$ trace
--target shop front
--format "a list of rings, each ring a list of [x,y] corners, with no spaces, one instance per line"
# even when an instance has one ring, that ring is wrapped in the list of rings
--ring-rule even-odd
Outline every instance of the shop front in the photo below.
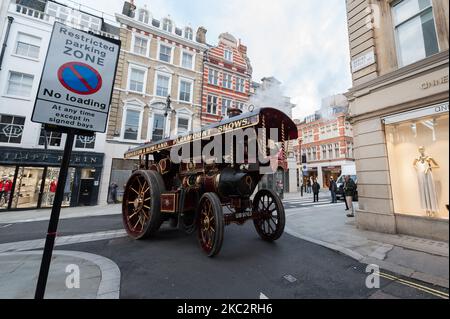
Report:
[[[386,138],[394,209],[398,220],[414,216],[438,220],[448,220],[449,216],[449,125],[448,102],[421,108],[411,111],[385,117],[383,121],[385,125]]]
[[[341,175],[342,169],[341,171],[341,166],[324,166],[326,167],[322,167],[322,173],[323,179],[322,184],[324,188],[329,188],[330,180],[332,177],[336,182]]]
[[[61,151],[53,150],[30,149],[18,148],[0,147],[0,211],[43,208],[48,208],[52,207],[58,181],[60,163],[63,155]],[[87,205],[97,205],[98,189],[103,163],[103,154],[90,152],[73,152],[71,157],[70,166],[66,181],[62,206],[65,207]]]

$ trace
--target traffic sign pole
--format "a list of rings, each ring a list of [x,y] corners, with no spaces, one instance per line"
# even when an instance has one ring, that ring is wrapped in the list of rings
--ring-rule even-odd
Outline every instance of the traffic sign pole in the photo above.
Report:
[[[71,129],[68,132],[66,141],[58,179],[57,187],[52,208],[45,244],[38,280],[35,295],[35,299],[43,299],[44,297],[46,287],[50,264],[54,246],[55,239],[57,235],[57,230],[61,208],[68,171],[75,135],[75,130]]]

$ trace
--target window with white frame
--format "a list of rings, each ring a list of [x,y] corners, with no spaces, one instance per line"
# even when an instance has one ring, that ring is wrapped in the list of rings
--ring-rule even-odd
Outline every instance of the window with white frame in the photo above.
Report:
[[[50,146],[57,147],[61,146],[62,137],[62,133],[51,131],[45,131],[44,127],[42,125],[41,129],[40,134],[38,145],[45,145],[45,140],[47,140],[47,146]]]
[[[233,79],[231,74],[224,73],[223,76],[222,86],[225,88],[230,89],[232,89],[232,79]]]
[[[30,98],[31,94],[34,76],[29,74],[22,73],[13,71],[10,71],[8,80],[7,95]]]
[[[75,148],[86,149],[94,149],[95,147],[95,142],[96,138],[95,134],[92,136],[81,136],[79,134],[76,138],[75,143]]]
[[[239,110],[244,110],[245,106],[245,103],[238,101],[236,101],[235,104],[236,108],[241,109]]]
[[[170,63],[171,61],[172,48],[169,46],[168,46],[161,44],[160,47],[159,56],[159,60],[165,62]]]
[[[156,95],[160,97],[167,97],[169,94],[170,75],[159,74],[157,74],[156,85]]]
[[[219,73],[219,71],[213,69],[209,69],[208,76],[208,82],[209,84],[218,85]]]
[[[193,39],[193,32],[192,28],[188,27],[186,27],[185,30],[184,34],[185,38],[192,41]]]
[[[192,81],[188,80],[181,79],[180,81],[179,98],[180,101],[189,102],[191,102],[192,92]]]
[[[147,24],[149,21],[149,15],[148,11],[144,9],[140,9],[138,12],[138,19],[139,21]]]
[[[228,109],[232,107],[232,99],[222,98],[222,116],[226,116],[228,112]]]
[[[19,31],[17,38],[16,46],[15,50],[15,54],[26,57],[37,59],[39,58],[40,48],[41,42],[41,38],[36,37],[31,35],[20,32]]]
[[[312,150],[312,160],[316,160],[317,158],[317,151],[316,147],[313,147]]]
[[[217,96],[209,95],[208,94],[207,105],[207,113],[213,114],[217,114],[218,98]]]
[[[130,67],[129,84],[129,90],[141,93],[144,93],[144,88],[145,78],[146,72],[140,68]]]
[[[326,145],[323,145],[321,146],[322,150],[322,159],[327,159],[327,150]]]
[[[333,146],[334,145],[330,144],[326,147],[328,147],[328,155],[329,159],[332,159],[333,157]]]
[[[392,7],[393,16],[396,39],[398,60],[399,67],[407,65],[434,54],[438,53],[439,49],[433,12],[432,4],[432,0],[401,0],[394,3]]]
[[[184,51],[183,53],[182,51],[182,64],[181,62],[182,67],[189,69],[193,69],[193,54]]]
[[[224,59],[231,62],[233,61],[233,51],[229,49],[225,49],[224,52]]]
[[[153,117],[153,126],[152,137],[152,141],[159,141],[163,139],[164,138],[165,124],[165,119],[164,115],[156,113],[155,113]]]
[[[347,142],[347,156],[348,158],[352,158],[353,156],[353,144],[351,142]]]
[[[335,158],[340,158],[340,147],[339,143],[335,143],[334,145],[335,151]]]
[[[236,78],[236,91],[240,92],[244,92],[245,90],[245,80],[241,78]]]
[[[81,13],[80,12],[80,16],[79,23],[81,26],[95,30],[100,30],[101,26],[101,20],[97,17],[92,16],[87,14]]]
[[[167,18],[163,19],[163,30],[167,32],[172,32],[173,25],[171,20]]]
[[[20,144],[22,138],[24,127],[25,117],[12,115],[8,114],[0,114],[0,143],[9,143]]]
[[[124,128],[123,139],[127,140],[131,140],[135,141],[138,140],[138,136],[140,128],[140,123],[141,111],[130,109],[126,109],[125,112],[125,117]]]
[[[136,36],[135,34],[134,39],[134,41],[133,52],[137,54],[145,56],[147,55],[149,39],[144,37]]]
[[[177,128],[177,133],[180,134],[184,134],[188,132],[189,130],[189,126],[190,122],[189,118],[182,117],[178,117]]]

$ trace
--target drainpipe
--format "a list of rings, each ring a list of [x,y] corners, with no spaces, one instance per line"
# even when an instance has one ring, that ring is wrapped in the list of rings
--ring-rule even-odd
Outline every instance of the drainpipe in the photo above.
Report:
[[[8,17],[8,23],[5,35],[5,38],[3,43],[1,52],[0,57],[0,71],[1,69],[1,68],[5,52],[7,46],[7,42],[9,37],[10,29],[12,23],[14,19],[13,17],[9,16]]]

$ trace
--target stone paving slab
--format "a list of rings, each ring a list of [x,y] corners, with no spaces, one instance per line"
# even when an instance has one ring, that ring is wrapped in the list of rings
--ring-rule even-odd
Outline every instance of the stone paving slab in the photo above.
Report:
[[[116,264],[104,257],[88,253],[71,251],[61,251],[55,250],[53,254],[46,288],[45,299],[93,299],[100,298],[115,299],[119,298],[120,290],[120,271]],[[0,253],[0,299],[33,299],[35,291],[38,277],[42,255],[42,251],[25,251],[20,252]],[[70,286],[72,276],[79,271],[79,288]]]

